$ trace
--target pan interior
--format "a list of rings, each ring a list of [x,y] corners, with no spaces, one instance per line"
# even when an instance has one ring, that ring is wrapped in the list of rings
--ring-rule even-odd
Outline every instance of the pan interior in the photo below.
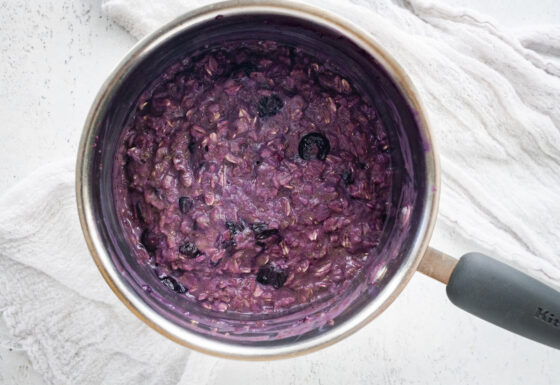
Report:
[[[163,41],[154,49],[138,57],[134,65],[109,94],[101,109],[101,116],[98,120],[96,151],[92,152],[88,180],[98,182],[91,184],[92,205],[98,231],[114,265],[122,277],[129,295],[138,297],[152,310],[178,326],[193,333],[231,344],[250,346],[276,346],[309,339],[343,325],[386,289],[398,270],[411,261],[411,252],[421,231],[428,193],[425,145],[416,117],[406,98],[379,62],[364,50],[335,30],[313,22],[293,17],[260,13],[228,16],[201,22]],[[272,40],[327,55],[345,69],[353,84],[370,98],[385,126],[392,148],[391,159],[393,170],[391,207],[381,244],[376,255],[342,295],[335,298],[328,298],[296,310],[271,314],[265,316],[221,313],[209,311],[163,288],[151,270],[138,264],[133,250],[124,237],[117,217],[112,194],[113,163],[122,130],[139,95],[171,64],[198,50],[215,47],[226,41],[242,41],[246,39]]]

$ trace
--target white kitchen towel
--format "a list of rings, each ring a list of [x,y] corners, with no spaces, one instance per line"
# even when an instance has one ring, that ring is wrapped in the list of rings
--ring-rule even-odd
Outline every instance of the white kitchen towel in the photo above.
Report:
[[[560,27],[552,26],[520,31],[507,31],[483,15],[423,1],[358,0],[350,1],[312,1],[352,20],[370,32],[406,69],[418,89],[426,107],[441,156],[442,178],[441,206],[432,245],[454,254],[476,249],[503,260],[560,289],[560,115]],[[300,382],[321,384],[321,372],[342,380],[351,374],[339,372],[316,359],[293,360],[280,364],[242,365],[195,354],[168,341],[144,325],[119,303],[103,281],[86,249],[77,218],[74,193],[74,159],[44,167],[0,197],[0,310],[12,336],[7,342],[28,352],[34,366],[49,384],[202,384],[217,381],[219,372],[254,371],[254,378],[265,384],[286,383],[297,367],[306,365],[311,374]],[[137,37],[141,37],[182,13],[209,1],[106,0],[103,5],[106,13]],[[346,349],[346,360],[358,358],[363,352]]]
[[[37,171],[4,195],[0,201],[1,220],[0,225],[0,310],[13,338],[8,343],[27,352],[35,368],[49,384],[175,384],[179,380],[189,351],[164,338],[141,322],[121,304],[103,280],[88,253],[80,228],[75,201],[74,186],[74,160],[49,165]]]

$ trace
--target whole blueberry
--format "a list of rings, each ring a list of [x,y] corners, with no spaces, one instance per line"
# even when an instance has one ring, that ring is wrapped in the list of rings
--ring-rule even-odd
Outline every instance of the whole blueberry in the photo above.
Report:
[[[188,145],[188,149],[191,154],[193,154],[195,151],[197,146],[196,142],[192,139],[191,139]]]
[[[160,279],[160,281],[168,288],[178,293],[185,293],[188,291],[187,290],[184,285],[183,285],[174,278],[170,276],[166,276]]]
[[[305,160],[313,160],[311,159],[325,160],[327,156],[330,152],[330,142],[326,136],[322,134],[317,132],[313,132],[306,135],[300,140],[298,147],[298,152],[300,157]]]
[[[354,183],[354,179],[353,175],[351,171],[346,171],[342,173],[342,179],[343,181],[346,186],[350,185]]]
[[[160,245],[163,241],[163,235],[159,234],[157,234],[147,229],[142,232],[141,239],[140,239],[145,248],[148,252],[155,252]]]
[[[258,272],[256,277],[256,281],[261,284],[266,285],[270,285],[277,289],[281,288],[284,284],[287,279],[288,275],[286,272],[274,266],[269,263],[261,267]]]
[[[188,213],[193,206],[193,200],[188,197],[187,197],[184,196],[179,198],[178,203],[180,211],[184,214]]]
[[[188,241],[179,247],[179,252],[183,255],[187,256],[189,258],[194,258],[198,257],[201,253],[193,242]]]

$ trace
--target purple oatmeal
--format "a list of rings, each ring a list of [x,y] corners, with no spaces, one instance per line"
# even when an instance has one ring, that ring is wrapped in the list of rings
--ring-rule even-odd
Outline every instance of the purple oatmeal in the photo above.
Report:
[[[242,43],[228,43],[219,48],[202,51],[170,67],[139,99],[120,140],[115,169],[114,192],[119,218],[140,262],[154,269],[164,287],[198,302],[203,307],[221,312],[268,313],[310,303],[322,298],[342,293],[365,264],[372,258],[381,237],[391,194],[391,166],[386,133],[369,99],[354,86],[342,69],[312,53],[267,41],[250,41]]]

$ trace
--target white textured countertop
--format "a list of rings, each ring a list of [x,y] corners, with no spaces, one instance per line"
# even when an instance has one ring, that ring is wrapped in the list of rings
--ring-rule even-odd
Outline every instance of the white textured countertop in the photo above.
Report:
[[[134,43],[134,39],[100,13],[99,4],[93,0],[60,1],[48,0],[38,2],[9,0],[0,4],[0,115],[2,119],[0,127],[0,187],[10,186],[41,165],[60,158],[58,154],[76,151],[83,121],[95,94],[108,73]],[[328,349],[300,359],[279,362],[262,384],[339,383],[415,384],[560,384],[560,353],[507,332],[469,315],[451,305],[441,284],[417,274],[394,304],[374,322],[355,335]],[[512,27],[533,24],[551,23],[560,21],[560,3],[553,0],[542,0],[538,2],[514,1],[453,0],[449,3],[470,7],[492,15],[505,25]],[[0,384],[36,385],[44,383],[33,369],[25,354],[0,347]],[[239,363],[234,361],[223,364],[227,369],[212,377],[215,383],[243,384],[256,382],[255,374],[260,363]],[[197,353],[188,365],[195,380],[197,370],[212,370],[207,367],[197,369]],[[343,358],[356,350],[363,352],[359,360],[349,362]],[[6,330],[0,321],[0,346]]]

